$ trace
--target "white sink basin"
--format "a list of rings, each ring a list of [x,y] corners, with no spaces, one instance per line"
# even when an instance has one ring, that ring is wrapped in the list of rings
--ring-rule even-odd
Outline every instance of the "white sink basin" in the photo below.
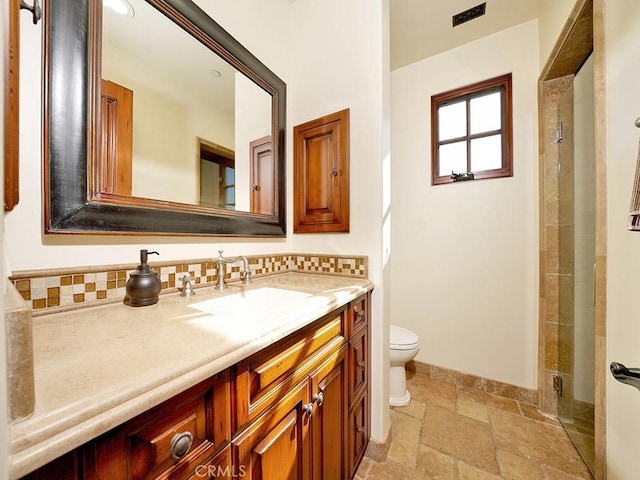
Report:
[[[310,296],[308,293],[276,288],[265,287],[252,290],[248,290],[243,292],[203,301],[189,304],[189,307],[204,312],[217,316],[227,318],[243,318],[261,316],[270,314],[286,308],[288,304],[298,301]]]

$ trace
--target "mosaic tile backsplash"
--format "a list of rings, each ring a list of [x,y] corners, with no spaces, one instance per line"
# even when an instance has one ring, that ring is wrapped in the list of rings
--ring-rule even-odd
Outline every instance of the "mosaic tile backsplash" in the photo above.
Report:
[[[36,315],[90,306],[105,303],[114,303],[123,300],[126,294],[126,284],[130,273],[137,268],[137,264],[127,264],[99,267],[15,272],[9,278]],[[278,254],[280,255],[247,256],[252,273],[253,278],[280,273],[293,272],[303,272],[366,278],[368,274],[367,256],[346,256],[299,254]],[[217,264],[210,259],[179,262],[150,262],[150,267],[160,274],[162,285],[161,294],[175,292],[182,284],[181,279],[186,274],[192,276],[196,287],[215,283],[217,279]],[[240,281],[241,264],[228,266],[225,275],[225,282]]]

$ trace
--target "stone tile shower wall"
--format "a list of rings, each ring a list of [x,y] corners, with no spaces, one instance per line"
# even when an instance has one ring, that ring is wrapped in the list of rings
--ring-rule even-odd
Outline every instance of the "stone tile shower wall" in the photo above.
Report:
[[[553,375],[560,375],[563,380],[564,395],[573,399],[574,282],[574,182],[572,126],[573,120],[573,74],[545,82],[543,94],[546,100],[544,115],[544,124],[547,128],[541,134],[543,141],[544,161],[541,166],[540,188],[541,212],[540,266],[542,283],[540,291],[541,337],[543,341],[544,361],[541,366],[543,383],[539,389],[539,406],[546,413],[571,418],[571,412],[566,411],[558,412],[559,407],[571,409],[571,402],[559,403],[553,385]],[[554,130],[561,118],[564,125],[563,132],[565,137],[562,143],[554,144]]]
[[[124,264],[81,268],[16,272],[8,278],[32,309],[34,315],[38,315],[108,303],[122,302],[126,294],[126,284],[130,273],[137,268],[137,264]],[[347,256],[304,254],[281,254],[282,255],[247,256],[254,278],[286,272],[303,272],[366,278],[368,274],[367,256]],[[176,292],[182,284],[181,279],[186,273],[193,277],[195,286],[213,285],[217,280],[217,264],[210,259],[200,259],[175,262],[151,262],[150,267],[160,274],[162,289],[161,294]],[[240,281],[241,264],[228,265],[225,277],[226,282]]]

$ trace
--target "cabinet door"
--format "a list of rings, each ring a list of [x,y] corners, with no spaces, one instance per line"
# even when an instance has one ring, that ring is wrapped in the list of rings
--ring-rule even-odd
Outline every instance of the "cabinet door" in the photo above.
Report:
[[[368,444],[369,434],[369,410],[368,397],[366,394],[357,399],[349,415],[349,452],[348,456],[349,468],[349,479],[353,476],[363,457]]]
[[[222,480],[229,480],[244,476],[242,470],[234,471],[231,461],[231,457],[230,446],[228,446],[208,462],[198,465],[195,469],[193,475],[189,477],[189,480],[213,479]]]
[[[349,108],[294,127],[294,233],[349,232]]]
[[[347,335],[350,339],[357,332],[362,329],[367,328],[368,323],[369,299],[370,297],[368,293],[349,303],[348,316],[346,324],[347,328]]]
[[[361,395],[363,391],[367,388],[368,382],[368,334],[367,330],[363,330],[349,340],[348,371],[349,383],[349,405],[352,405],[357,396]]]
[[[347,399],[346,346],[331,355],[311,376],[313,412],[311,419],[312,459],[313,480],[339,480],[346,478],[347,430]]]
[[[242,472],[245,480],[307,480],[310,476],[310,440],[308,436],[311,406],[309,404],[309,384],[307,378],[296,386],[283,398],[250,424],[248,428],[232,442],[233,458],[233,465],[236,472]]]

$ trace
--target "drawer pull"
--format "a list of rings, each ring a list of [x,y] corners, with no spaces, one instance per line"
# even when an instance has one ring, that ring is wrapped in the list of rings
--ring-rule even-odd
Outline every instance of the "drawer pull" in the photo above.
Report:
[[[170,443],[170,454],[172,459],[178,460],[185,456],[189,451],[192,445],[193,441],[193,437],[191,433],[187,431],[188,432],[179,433],[175,435],[172,439]]]
[[[366,364],[364,360],[360,360],[362,361],[359,361],[357,365],[359,369],[360,368],[364,370],[366,368]]]
[[[306,413],[307,417],[311,417],[313,414],[313,403],[302,404],[302,409],[305,415]]]
[[[363,436],[365,435],[365,428],[363,427],[359,427],[357,430],[358,433]]]
[[[357,312],[358,320],[360,322],[364,322],[366,318],[366,314],[364,310],[361,310]]]
[[[323,403],[324,399],[323,392],[319,392],[318,394],[314,395],[313,400],[318,406],[319,407],[321,407]]]

